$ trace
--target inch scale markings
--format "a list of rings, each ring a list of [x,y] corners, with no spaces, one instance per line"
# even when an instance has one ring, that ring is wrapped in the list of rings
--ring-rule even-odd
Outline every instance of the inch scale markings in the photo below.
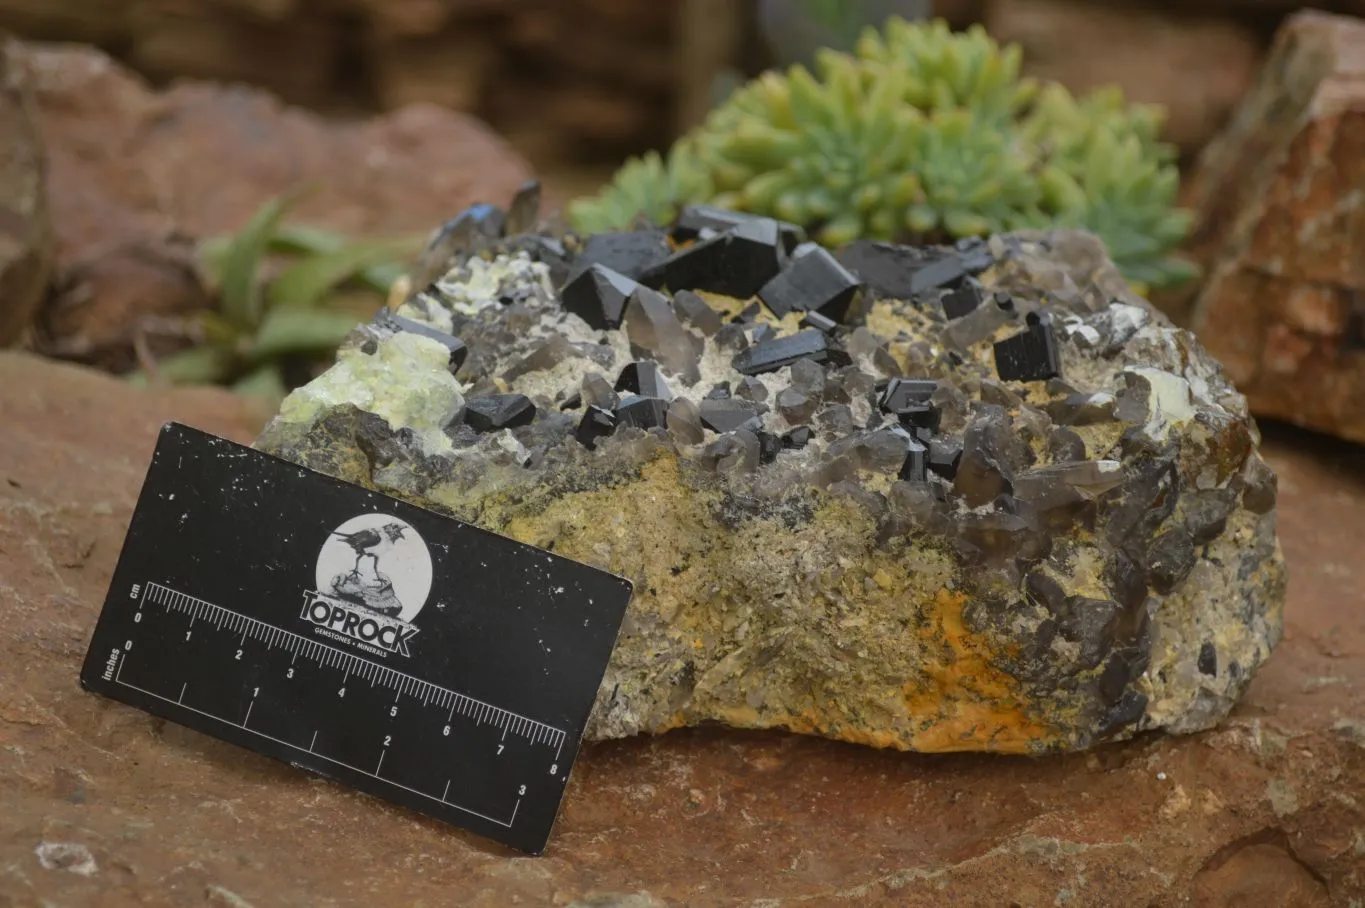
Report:
[[[563,730],[472,697],[373,662],[152,581],[141,588],[134,623],[140,623],[144,606],[149,603],[189,617],[191,628],[196,620],[209,622],[215,629],[241,633],[240,644],[251,638],[271,649],[278,647],[291,653],[291,667],[300,655],[319,666],[343,670],[345,678],[362,677],[395,691],[394,704],[406,695],[447,708],[446,726],[457,714],[480,726],[487,724],[500,729],[504,740],[509,730],[533,745],[544,743],[555,747],[554,760],[558,762],[567,734]],[[315,729],[307,748],[248,726],[255,699],[254,694],[240,722],[183,703],[190,682],[183,682],[177,698],[173,699],[121,679],[130,652],[125,648],[110,679],[121,686],[294,750],[373,778],[410,793],[510,829],[515,821],[526,786],[522,785],[509,817],[502,819],[448,800],[452,780],[448,778],[439,797],[380,774],[387,751],[387,739],[373,771],[316,751],[319,732]]]
[[[175,703],[178,707],[226,724],[232,725],[274,742],[328,761],[356,772],[365,774],[412,793],[508,828],[513,825],[521,800],[519,796],[509,819],[505,821],[462,806],[447,799],[450,783],[448,779],[442,796],[438,798],[434,796],[378,775],[378,769],[382,767],[383,753],[375,771],[371,772],[316,752],[312,749],[316,741],[317,731],[313,736],[313,742],[306,751],[289,742],[247,727],[245,718],[242,723],[235,723],[221,717],[180,703]],[[115,682],[148,696],[171,703],[176,702],[155,693],[122,681],[119,676],[127,654],[124,653],[114,678]]]

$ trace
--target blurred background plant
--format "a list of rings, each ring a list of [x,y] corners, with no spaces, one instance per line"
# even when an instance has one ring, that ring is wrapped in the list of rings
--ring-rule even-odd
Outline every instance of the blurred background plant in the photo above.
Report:
[[[787,66],[797,64],[811,66],[819,49],[853,51],[865,27],[880,25],[893,17],[913,21],[930,18],[933,4],[927,0],[758,0],[755,12],[757,28],[776,65]]]
[[[832,244],[855,235],[945,239],[983,229],[1052,224],[1080,225],[1100,233],[1134,282],[1158,287],[1190,273],[1169,251],[1187,225],[1175,206],[1175,144],[1188,169],[1245,94],[1293,2],[1020,0],[522,0],[515,4],[439,3],[422,0],[332,0],[139,2],[137,17],[107,4],[35,4],[30,0],[0,0],[0,25],[23,37],[17,59],[31,55],[33,134],[49,173],[20,175],[47,183],[47,211],[30,211],[29,246],[0,254],[0,282],[28,276],[31,292],[0,334],[45,355],[161,382],[219,381],[270,394],[307,377],[326,357],[310,351],[344,328],[312,331],[338,311],[364,318],[380,300],[363,271],[342,279],[312,303],[283,304],[271,286],[285,270],[349,244],[348,238],[424,232],[473,203],[500,200],[533,174],[545,183],[547,211],[578,197],[607,200],[603,227],[629,219],[611,208],[667,219],[680,200],[708,199],[787,212]],[[239,234],[256,208],[303,180],[319,187],[291,216],[338,232],[324,235],[277,220],[247,294],[217,272],[230,239],[203,241],[221,230]],[[932,13],[956,30],[950,39],[926,24],[864,42],[863,29],[894,16],[923,23]],[[1203,288],[1193,281],[1150,296],[1179,321]],[[1196,230],[1181,251],[1207,263],[1215,240]],[[1365,0],[1326,0],[1316,5],[1361,14]],[[798,108],[817,125],[806,133],[788,127]],[[411,262],[416,241],[388,259]]]
[[[861,238],[931,242],[1009,230],[1057,226],[1085,228],[1099,234],[1128,278],[1143,287],[1163,287],[1191,278],[1194,267],[1170,254],[1189,231],[1189,215],[1175,208],[1179,186],[1176,148],[1158,140],[1164,112],[1154,105],[1128,105],[1116,87],[1076,99],[1063,86],[1020,77],[1021,49],[1000,46],[978,26],[955,34],[945,22],[915,23],[892,17],[881,31],[865,29],[853,54],[818,49],[814,73],[798,63],[784,73],[768,72],[739,89],[663,156],[652,155],[628,162],[601,194],[573,202],[569,213],[576,228],[593,232],[625,228],[642,212],[657,221],[668,221],[682,204],[704,202],[769,215],[806,226],[819,241],[833,247]]]
[[[220,384],[278,405],[290,388],[307,380],[328,362],[343,338],[361,321],[369,318],[383,302],[390,287],[422,246],[425,236],[353,240],[336,233],[307,226],[281,223],[296,196],[281,196],[264,203],[239,234],[209,238],[199,244],[197,270],[205,288],[217,302],[217,307],[188,315],[184,333],[195,342],[189,347],[156,360],[143,351],[141,367],[128,375],[128,380],[140,384],[157,382],[173,385]]]

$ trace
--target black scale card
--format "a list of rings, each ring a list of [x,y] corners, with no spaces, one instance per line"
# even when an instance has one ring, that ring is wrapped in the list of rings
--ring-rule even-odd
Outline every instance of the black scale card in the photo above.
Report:
[[[161,434],[81,675],[84,688],[538,855],[546,844],[631,593],[631,585],[618,577],[184,426],[171,423]]]

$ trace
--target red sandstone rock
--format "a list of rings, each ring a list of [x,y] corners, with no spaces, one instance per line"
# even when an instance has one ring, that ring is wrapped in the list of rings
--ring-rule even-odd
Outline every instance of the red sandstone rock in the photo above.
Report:
[[[119,367],[130,363],[130,343],[140,330],[156,335],[156,318],[183,313],[207,303],[190,269],[195,240],[241,227],[264,200],[303,186],[311,189],[291,218],[356,234],[420,234],[475,201],[504,202],[529,175],[529,167],[509,147],[475,119],[428,105],[414,105],[371,121],[333,124],[254,89],[185,82],[159,93],[96,50],[38,46],[29,49],[40,119],[48,146],[50,206],[58,240],[56,294],[42,319],[51,350],[62,355]]]
[[[1200,149],[1221,127],[1254,78],[1262,50],[1256,31],[1231,17],[1190,16],[1184,8],[1160,9],[1147,5],[1118,7],[1081,0],[990,0],[984,19],[987,29],[998,41],[1019,43],[1024,51],[1024,73],[1043,79],[1059,81],[1078,95],[1108,84],[1119,84],[1131,101],[1163,104],[1169,113],[1164,136],[1189,153]]]
[[[19,45],[0,34],[0,349],[23,337],[45,295],[52,258],[52,241],[44,189],[44,151],[38,130],[28,64]]]
[[[1281,539],[1293,572],[1283,641],[1223,728],[1189,737],[1150,737],[1076,756],[1035,759],[901,754],[788,734],[692,730],[586,747],[571,781],[556,835],[543,858],[529,859],[354,791],[81,691],[76,678],[160,423],[174,417],[245,441],[257,426],[234,398],[217,391],[145,393],[91,371],[0,353],[0,849],[0,905],[540,905],[659,908],[664,905],[1072,906],[1347,906],[1365,897],[1365,580],[1357,543],[1365,532],[1365,473],[1357,449],[1279,426],[1262,448],[1280,475]]]
[[[1365,21],[1305,12],[1292,18],[1282,29],[1258,82],[1224,133],[1203,155],[1189,196],[1199,215],[1191,245],[1205,264],[1208,280],[1194,304],[1191,322],[1211,352],[1222,361],[1256,412],[1365,442]]]

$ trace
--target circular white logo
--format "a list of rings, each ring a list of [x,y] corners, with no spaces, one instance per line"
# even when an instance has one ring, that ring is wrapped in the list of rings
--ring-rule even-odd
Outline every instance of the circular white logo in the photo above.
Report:
[[[318,592],[406,623],[411,622],[424,606],[430,593],[433,571],[431,557],[425,542],[412,526],[399,518],[383,514],[364,514],[345,521],[330,534],[319,552],[315,576]]]

